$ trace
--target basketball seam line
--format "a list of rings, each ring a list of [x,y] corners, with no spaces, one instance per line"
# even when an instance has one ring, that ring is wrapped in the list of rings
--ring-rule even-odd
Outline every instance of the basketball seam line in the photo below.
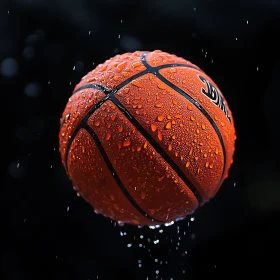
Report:
[[[129,193],[125,186],[123,184],[112,164],[107,154],[98,137],[93,130],[88,124],[85,124],[83,128],[90,134],[92,138],[99,150],[108,168],[116,182],[118,184],[122,191],[125,196],[137,211],[145,217],[153,221],[162,223],[163,221],[158,220],[148,215],[137,203],[134,199]]]

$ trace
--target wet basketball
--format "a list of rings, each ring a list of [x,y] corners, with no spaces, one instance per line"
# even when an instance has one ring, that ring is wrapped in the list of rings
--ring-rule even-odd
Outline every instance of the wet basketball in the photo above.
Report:
[[[184,218],[215,196],[227,176],[233,160],[235,139],[236,139],[233,117],[225,98],[215,82],[199,67],[184,59],[161,51],[146,52],[138,51],[115,56],[99,65],[85,76],[75,88],[67,103],[60,122],[61,127],[59,137],[62,162],[75,190],[92,206],[94,211],[121,223],[140,225],[152,225],[166,223]]]

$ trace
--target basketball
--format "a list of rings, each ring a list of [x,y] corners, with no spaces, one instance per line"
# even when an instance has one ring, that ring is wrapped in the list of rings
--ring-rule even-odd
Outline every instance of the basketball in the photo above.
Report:
[[[101,64],[81,79],[67,103],[60,122],[59,140],[62,163],[78,194],[93,207],[96,212],[122,224],[131,224],[141,226],[162,224],[183,219],[214,197],[227,177],[232,164],[236,137],[233,117],[225,98],[213,80],[199,67],[180,57],[157,50],[152,52],[139,51],[117,55]]]

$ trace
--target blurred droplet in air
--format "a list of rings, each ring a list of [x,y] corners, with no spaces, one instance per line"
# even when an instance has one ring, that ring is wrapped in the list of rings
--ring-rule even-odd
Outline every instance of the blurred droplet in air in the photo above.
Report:
[[[25,171],[25,169],[22,163],[20,163],[17,161],[13,161],[9,163],[8,167],[8,171],[9,175],[11,175],[13,177],[18,178],[22,177]]]
[[[3,60],[1,64],[1,72],[2,76],[9,78],[10,78],[16,75],[18,71],[18,65],[17,61],[13,58],[7,58]]]
[[[73,68],[73,71],[74,69],[77,73],[78,72],[82,71],[84,67],[84,63],[80,61],[77,61]]]
[[[23,54],[24,57],[29,59],[34,57],[34,48],[32,47],[26,47],[25,49],[24,47]]]
[[[27,36],[25,40],[25,43],[28,45],[34,44],[36,40],[36,35],[35,34],[31,34]]]
[[[24,92],[26,96],[31,97],[35,97],[39,96],[40,92],[40,88],[39,84],[35,83],[31,83],[33,82],[30,83],[25,86]]]
[[[18,127],[16,131],[16,136],[19,140],[23,141],[24,140],[30,140],[30,135],[29,131],[27,127],[21,126],[22,127]]]
[[[124,36],[120,38],[120,44],[122,48],[126,51],[134,51],[138,50],[142,48],[142,45],[138,39],[134,37],[128,36]]]

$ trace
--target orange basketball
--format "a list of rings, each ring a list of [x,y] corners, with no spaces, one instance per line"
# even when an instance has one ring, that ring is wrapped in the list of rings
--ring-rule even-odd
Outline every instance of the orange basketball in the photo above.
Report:
[[[158,50],[151,52],[137,52],[118,55],[97,66],[94,70],[87,74],[75,88],[73,94],[69,99],[60,122],[61,126],[59,137],[62,162],[75,189],[97,212],[118,222],[139,225],[152,225],[166,223],[183,218],[214,197],[224,180],[233,161],[235,134],[234,124],[231,112],[225,99],[213,80],[198,67],[185,59]]]

